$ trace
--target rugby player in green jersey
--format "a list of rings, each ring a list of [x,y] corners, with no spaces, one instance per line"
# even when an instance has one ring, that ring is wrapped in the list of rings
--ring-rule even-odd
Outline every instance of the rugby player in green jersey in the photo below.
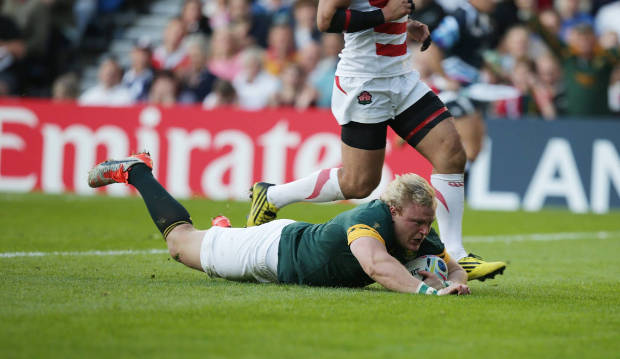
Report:
[[[435,219],[435,192],[426,180],[415,174],[401,175],[388,185],[380,200],[375,200],[340,214],[325,223],[313,224],[284,219],[277,220],[258,226],[242,228],[215,225],[207,230],[197,230],[192,224],[189,213],[156,181],[151,172],[153,162],[146,152],[123,159],[102,162],[89,171],[88,181],[91,187],[99,187],[114,183],[127,183],[133,185],[140,193],[154,222],[165,238],[171,256],[188,267],[203,271],[212,276],[230,280],[340,287],[363,287],[376,281],[391,291],[437,295],[470,293],[466,273],[456,260],[449,256],[435,231],[430,227]],[[437,255],[444,259],[448,267],[448,282],[442,283],[427,272],[421,273],[429,278],[426,283],[413,277],[403,264],[421,255]]]

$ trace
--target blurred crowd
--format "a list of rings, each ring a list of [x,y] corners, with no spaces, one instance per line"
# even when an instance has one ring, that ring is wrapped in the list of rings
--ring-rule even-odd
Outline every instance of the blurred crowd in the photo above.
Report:
[[[171,14],[161,36],[142,37],[134,42],[129,61],[121,61],[113,56],[105,56],[99,65],[97,83],[91,87],[80,90],[79,53],[84,49],[83,36],[106,14],[117,15],[132,9],[138,14],[148,12],[149,1],[98,0],[0,0],[0,96],[29,96],[50,97],[56,100],[77,100],[79,104],[117,106],[144,103],[163,105],[199,105],[209,109],[221,106],[235,106],[249,110],[283,106],[304,109],[310,107],[329,107],[338,54],[344,45],[342,34],[321,34],[316,27],[317,0],[185,0],[179,14]],[[420,52],[417,44],[411,43],[414,65],[431,87],[465,94],[472,93],[472,84],[502,85],[512,90],[502,97],[492,88],[493,95],[484,101],[485,113],[491,116],[513,118],[532,116],[551,120],[561,116],[620,116],[620,0],[416,0],[416,17],[431,27],[436,51]],[[463,34],[450,32],[449,16],[458,11],[476,14],[478,25],[492,30],[484,40],[468,44]],[[475,52],[469,59],[463,49]],[[460,62],[450,61],[455,54]],[[477,101],[486,96],[471,96]],[[461,69],[456,74],[449,67]],[[458,76],[459,72],[474,76]]]

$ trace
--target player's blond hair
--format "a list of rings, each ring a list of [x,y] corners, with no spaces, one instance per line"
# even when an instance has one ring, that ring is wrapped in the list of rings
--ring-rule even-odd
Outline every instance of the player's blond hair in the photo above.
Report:
[[[395,179],[387,185],[384,191],[380,197],[381,200],[389,206],[393,206],[398,214],[407,203],[412,203],[428,207],[436,208],[435,197],[435,192],[432,186],[423,178],[416,174],[409,173],[402,175],[397,175]]]

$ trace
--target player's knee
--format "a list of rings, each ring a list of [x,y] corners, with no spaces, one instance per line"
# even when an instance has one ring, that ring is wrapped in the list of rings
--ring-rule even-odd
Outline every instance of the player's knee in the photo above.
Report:
[[[181,250],[182,246],[180,238],[177,236],[169,235],[166,240],[166,241],[170,255],[175,260],[180,262]]]
[[[466,152],[459,136],[455,132],[453,136],[446,136],[441,143],[441,150],[438,163],[433,163],[433,167],[441,173],[460,173],[464,172],[467,157]]]
[[[454,169],[450,172],[459,173],[464,171],[467,159],[466,153],[464,147],[460,141],[455,141],[451,146],[448,152],[449,158],[448,164],[451,169]]]
[[[188,239],[187,237],[189,232],[194,230],[191,225],[182,225],[173,229],[166,237],[166,241],[168,248],[171,257],[177,261],[182,262],[181,258],[183,253],[183,250]],[[184,228],[188,226],[190,228]]]
[[[364,198],[369,196],[372,192],[379,184],[381,178],[369,177],[359,177],[349,182],[343,187],[341,183],[341,189],[345,197],[349,199],[359,199]]]

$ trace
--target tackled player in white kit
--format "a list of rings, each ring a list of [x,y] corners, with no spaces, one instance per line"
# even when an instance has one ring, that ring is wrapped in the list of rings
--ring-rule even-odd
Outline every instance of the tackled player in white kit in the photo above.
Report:
[[[464,209],[464,171],[466,156],[451,115],[443,103],[420,78],[419,73],[412,68],[411,56],[407,46],[407,35],[415,41],[424,42],[423,50],[431,44],[427,25],[408,19],[413,3],[403,0],[319,0],[317,23],[319,30],[326,32],[344,32],[345,46],[341,53],[336,73],[332,98],[332,111],[341,128],[342,167],[324,169],[290,183],[277,185],[261,182],[254,184],[251,190],[252,203],[246,226],[260,225],[275,219],[277,211],[288,204],[301,201],[320,202],[367,197],[380,183],[385,153],[387,125],[429,161],[433,167],[431,182],[436,191],[439,204],[436,212],[441,237],[451,257],[458,259],[470,279],[486,280],[504,272],[506,264],[502,262],[487,262],[465,250],[462,243],[462,217]]]

